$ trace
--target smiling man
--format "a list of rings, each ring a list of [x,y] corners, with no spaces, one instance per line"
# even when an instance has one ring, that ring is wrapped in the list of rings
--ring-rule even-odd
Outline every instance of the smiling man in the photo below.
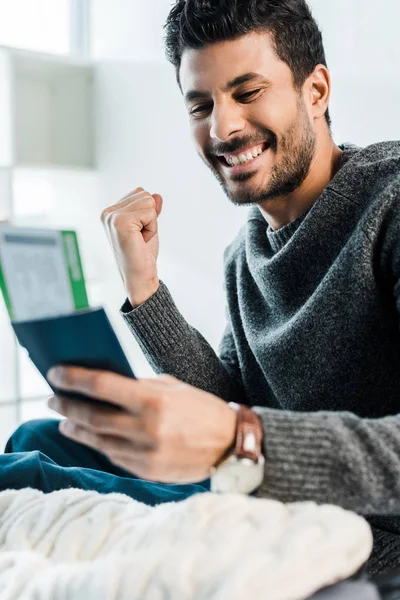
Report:
[[[258,204],[264,211],[270,226],[277,229],[300,215],[320,194],[332,172],[338,168],[341,152],[330,137],[328,123],[327,105],[330,88],[329,74],[324,64],[319,64],[305,86],[295,82],[291,68],[276,55],[273,38],[263,32],[251,32],[237,39],[213,44],[200,50],[188,49],[182,55],[179,76],[192,126],[192,131],[198,153],[217,178],[230,200],[237,205]],[[326,63],[322,47],[314,49],[319,55],[319,62]],[[300,67],[296,76],[305,82]]]
[[[181,0],[172,8],[166,27],[167,54],[176,69],[197,151],[235,205],[251,205],[245,226],[224,254],[228,321],[219,354],[183,319],[156,270],[159,247],[157,224],[163,197],[138,188],[104,211],[103,218],[129,297],[123,308],[124,317],[156,372],[175,376],[136,382],[112,374],[73,368],[56,369],[50,376],[59,388],[81,392],[122,406],[122,412],[56,397],[50,403],[65,418],[59,436],[56,421],[32,422],[21,426],[8,443],[8,452],[41,450],[60,466],[92,467],[106,476],[114,474],[168,483],[198,482],[211,475],[213,489],[250,493],[289,502],[306,500],[337,504],[365,515],[373,526],[375,545],[368,569],[373,575],[400,565],[400,336],[399,332],[400,286],[400,142],[385,142],[362,149],[347,143],[337,147],[331,136],[328,106],[331,86],[320,32],[304,0]],[[200,491],[194,486],[184,493]]]

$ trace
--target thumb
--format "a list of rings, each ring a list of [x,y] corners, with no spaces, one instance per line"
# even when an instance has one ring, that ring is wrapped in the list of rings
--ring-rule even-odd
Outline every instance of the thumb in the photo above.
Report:
[[[152,194],[152,195],[156,202],[156,211],[158,216],[159,216],[162,210],[163,204],[163,199],[161,195],[159,194]]]

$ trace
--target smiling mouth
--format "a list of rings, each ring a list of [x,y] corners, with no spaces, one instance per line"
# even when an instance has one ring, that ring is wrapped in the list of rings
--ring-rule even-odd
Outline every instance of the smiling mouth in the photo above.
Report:
[[[231,154],[226,154],[217,156],[218,160],[225,168],[227,167],[234,168],[239,166],[243,166],[251,163],[255,160],[266,151],[270,148],[270,144],[267,142],[263,143],[238,152]]]

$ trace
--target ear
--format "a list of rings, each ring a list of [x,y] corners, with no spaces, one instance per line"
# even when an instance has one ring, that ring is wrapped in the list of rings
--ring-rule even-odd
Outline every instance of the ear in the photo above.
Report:
[[[312,74],[307,78],[307,90],[309,102],[309,109],[313,118],[316,119],[323,118],[325,114],[329,104],[331,89],[331,80],[329,70],[322,64],[316,66]]]

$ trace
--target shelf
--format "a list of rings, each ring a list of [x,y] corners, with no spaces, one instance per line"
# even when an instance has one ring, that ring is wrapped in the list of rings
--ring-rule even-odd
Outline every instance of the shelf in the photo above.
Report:
[[[92,63],[69,57],[61,57],[0,47],[0,220],[28,226],[77,229],[81,231],[87,266],[85,273],[94,280],[102,267],[98,264],[99,246],[97,239],[102,232],[99,219],[88,215],[88,207],[92,206],[97,218],[98,180],[94,170],[94,93],[93,89],[94,69]],[[0,356],[0,407],[4,416],[9,409],[11,416],[15,411],[15,424],[20,417],[27,418],[29,413],[21,411],[21,399],[32,396],[47,397],[51,391],[21,348],[17,347],[15,338],[4,303],[0,297],[0,329],[1,333]],[[101,289],[94,289],[94,297],[101,296]],[[95,238],[96,253],[91,249]],[[0,437],[6,433],[0,428]]]

